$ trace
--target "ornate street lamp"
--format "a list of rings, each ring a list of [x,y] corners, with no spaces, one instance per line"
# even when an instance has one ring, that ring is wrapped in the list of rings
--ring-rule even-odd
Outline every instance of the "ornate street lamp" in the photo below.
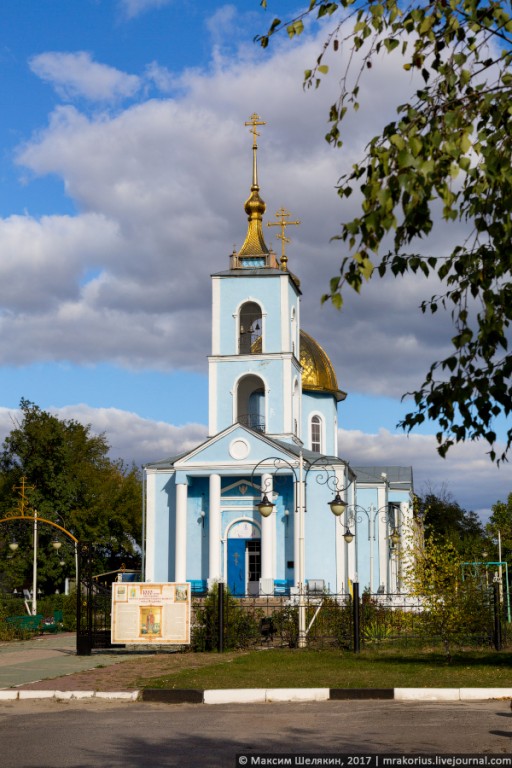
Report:
[[[334,515],[338,517],[342,515],[345,510],[347,506],[346,502],[341,499],[339,491],[337,491],[335,497],[329,504],[331,511]]]
[[[354,536],[350,530],[350,521],[357,527],[356,523],[362,523],[366,517],[368,528],[368,538],[370,550],[369,556],[370,576],[370,590],[373,590],[374,570],[374,544],[378,527],[377,520],[380,519],[391,530],[387,538],[390,543],[390,549],[392,550],[397,548],[401,541],[400,526],[396,525],[393,514],[393,510],[396,506],[396,502],[390,502],[379,508],[374,508],[372,504],[367,510],[359,505],[354,505],[348,509],[348,524],[344,536],[345,541],[350,542],[353,540]]]
[[[390,540],[393,547],[397,547],[400,542],[400,534],[397,528],[395,527],[392,531],[389,537]]]
[[[270,516],[273,510],[276,505],[271,502],[268,498],[267,494],[265,492],[263,498],[258,505],[257,503],[257,508],[261,516],[266,518]]]
[[[289,472],[293,477],[296,489],[296,506],[295,511],[298,515],[297,560],[296,583],[298,587],[299,636],[298,641],[299,647],[306,647],[306,605],[304,596],[305,592],[305,553],[304,530],[304,517],[306,509],[306,490],[308,474],[313,469],[323,468],[322,476],[325,472],[325,478],[317,478],[317,481],[330,487],[335,493],[334,499],[328,504],[334,516],[338,518],[343,514],[347,506],[346,502],[341,498],[340,492],[345,490],[348,486],[340,488],[338,484],[338,480],[328,457],[321,456],[313,461],[305,460],[301,451],[297,464],[292,464],[284,458],[272,456],[262,460],[254,467],[251,477],[252,482],[260,465],[272,463],[275,470],[274,476],[281,471]],[[273,494],[273,490],[266,489],[262,484],[261,491],[263,495],[261,500],[256,506],[260,515],[264,518],[269,518],[276,506],[269,498],[268,493]],[[355,536],[347,529],[344,538],[347,543],[351,542]]]

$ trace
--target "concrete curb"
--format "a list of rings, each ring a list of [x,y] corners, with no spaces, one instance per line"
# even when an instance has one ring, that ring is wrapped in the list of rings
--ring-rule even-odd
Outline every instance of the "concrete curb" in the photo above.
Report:
[[[141,691],[137,690],[133,691],[118,691],[106,692],[84,691],[35,690],[23,689],[21,690],[13,689],[0,690],[0,704],[7,701],[44,699],[67,700],[103,699],[116,700],[135,701],[139,699]]]
[[[296,702],[346,700],[369,700],[424,701],[478,701],[498,699],[512,699],[512,688],[464,688],[460,689],[432,688],[405,688],[329,689],[283,689],[272,688],[268,689],[223,689],[209,690],[167,689],[145,689],[140,691],[140,700],[164,703],[194,703],[217,704]]]
[[[44,700],[52,699],[63,701],[94,699],[122,701],[138,701],[173,704],[178,703],[229,704],[327,701],[342,700],[383,700],[432,702],[461,701],[512,700],[512,688],[394,688],[384,689],[378,688],[356,689],[302,688],[268,689],[219,689],[207,690],[181,689],[148,689],[129,691],[112,691],[108,692],[11,689],[0,690],[0,703],[21,700]]]

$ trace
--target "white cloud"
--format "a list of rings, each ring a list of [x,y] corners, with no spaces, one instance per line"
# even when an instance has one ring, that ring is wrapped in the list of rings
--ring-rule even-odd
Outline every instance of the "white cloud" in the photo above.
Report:
[[[12,216],[6,219],[0,219],[0,303],[5,319],[17,324],[20,329],[33,315],[40,317],[42,312],[57,312],[60,304],[78,298],[80,291],[80,282],[85,271],[96,266],[107,266],[113,255],[119,256],[119,244],[116,222],[107,220],[101,213],[87,213],[77,216],[48,216],[37,219],[27,216]]]
[[[93,434],[105,434],[111,449],[110,454],[113,459],[121,458],[128,464],[134,463],[138,465],[174,456],[191,449],[206,440],[207,430],[203,424],[189,424],[179,427],[159,421],[145,419],[133,413],[114,408],[94,408],[81,404],[45,409],[63,420],[75,420],[84,425],[90,425]],[[20,422],[20,414],[19,410],[0,407],[0,445],[8,434]]]
[[[52,85],[61,98],[68,100],[79,97],[96,102],[105,102],[134,96],[141,87],[141,79],[134,75],[130,75],[112,67],[95,62],[88,52],[81,51],[72,53],[64,52],[47,52],[31,57],[29,64],[31,69],[38,77]]]
[[[174,87],[176,76],[165,67],[160,66],[155,60],[146,66],[144,77],[146,81],[153,83],[158,90],[162,93],[170,93]]]
[[[338,430],[338,442],[340,454],[353,466],[394,465],[402,466],[406,464],[413,467],[415,491],[421,495],[430,485],[435,491],[445,485],[462,507],[479,513],[484,519],[488,517],[492,505],[499,500],[505,500],[512,489],[512,471],[508,463],[497,467],[491,463],[481,443],[466,443],[453,446],[444,460],[437,454],[435,437],[431,435],[415,435],[393,434],[383,428],[376,434],[368,434],[358,430]]]
[[[344,390],[398,396],[419,384],[430,363],[444,354],[452,334],[446,317],[422,315],[418,308],[426,285],[422,278],[374,280],[360,295],[349,293],[342,314],[319,304],[331,276],[337,273],[344,246],[329,239],[357,210],[357,196],[341,202],[334,191],[338,178],[358,156],[367,141],[391,116],[391,106],[411,85],[392,58],[384,58],[368,75],[359,113],[346,121],[343,151],[335,151],[322,141],[326,128],[326,107],[336,96],[338,85],[334,74],[316,91],[302,91],[302,70],[317,58],[318,41],[278,42],[267,52],[246,44],[228,58],[223,52],[222,26],[217,16],[210,24],[217,34],[214,64],[208,72],[189,70],[177,77],[154,61],[139,78],[96,63],[86,54],[68,54],[70,67],[59,69],[57,59],[39,57],[40,75],[67,94],[99,100],[137,93],[140,102],[114,114],[88,115],[70,105],[55,108],[46,127],[20,149],[17,162],[36,176],[58,176],[79,213],[74,216],[14,216],[0,221],[0,362],[6,365],[65,360],[84,365],[106,361],[131,368],[205,370],[210,346],[210,273],[225,269],[234,243],[240,246],[247,230],[243,204],[249,192],[251,169],[251,138],[243,123],[254,110],[267,121],[260,138],[259,179],[269,222],[282,204],[303,222],[290,233],[289,266],[303,281],[302,324],[330,354]],[[447,461],[436,458],[434,438],[342,433],[341,452],[353,463],[413,464],[418,488],[423,481],[448,480],[457,499],[467,508],[486,509],[507,490],[502,469],[496,476],[488,458],[478,458],[475,445],[453,448]],[[114,451],[138,462],[162,458],[201,441],[205,427],[178,428],[111,409],[87,413],[84,406],[79,416],[108,432]],[[426,243],[430,251],[444,254],[458,227],[444,227]],[[153,82],[161,91],[179,93],[173,99],[145,100],[144,83]],[[125,7],[133,16],[158,4],[131,1]],[[264,229],[267,242],[277,247],[270,230]]]
[[[242,44],[238,55],[218,56],[210,72],[186,71],[175,83],[179,98],[144,101],[114,115],[87,116],[69,105],[55,109],[48,126],[21,149],[18,162],[38,175],[57,174],[80,212],[76,219],[93,214],[100,217],[106,232],[94,227],[87,251],[69,260],[76,268],[62,271],[60,305],[43,312],[36,282],[26,294],[27,305],[34,295],[33,312],[5,319],[9,335],[4,337],[2,360],[20,360],[35,329],[39,329],[38,358],[90,362],[112,359],[150,367],[203,367],[209,350],[209,273],[226,268],[233,243],[242,244],[246,225],[243,203],[249,191],[251,167],[250,136],[242,123],[256,110],[268,123],[261,131],[259,161],[260,183],[269,221],[283,204],[303,223],[291,234],[290,267],[303,279],[303,326],[322,342],[334,361],[344,388],[396,395],[417,383],[418,373],[446,344],[446,328],[441,318],[425,318],[416,310],[421,297],[418,279],[377,282],[360,296],[348,296],[347,311],[339,315],[318,302],[340,262],[340,245],[328,242],[341,220],[355,211],[353,200],[341,204],[334,191],[338,177],[365,142],[361,124],[372,134],[376,118],[386,120],[389,95],[400,89],[400,72],[390,58],[372,71],[373,95],[361,108],[357,118],[348,121],[344,152],[336,152],[321,140],[325,129],[325,104],[336,94],[337,82],[329,77],[319,91],[304,93],[300,84],[305,63],[315,59],[319,41],[305,40],[297,45],[278,43],[270,52]],[[31,248],[39,248],[41,268],[51,274],[55,254],[29,220]],[[165,88],[171,83],[154,61],[147,71]],[[85,287],[78,277],[92,266],[101,274]],[[197,317],[193,345],[184,344],[192,313]],[[28,235],[18,254],[30,264]],[[270,230],[265,230],[268,243],[276,243]],[[210,24],[222,34],[217,16]]]
[[[191,449],[206,439],[207,431],[205,425],[193,424],[177,427],[161,421],[154,421],[142,418],[136,414],[113,408],[103,408],[97,409],[84,405],[77,405],[58,409],[54,411],[62,419],[74,419],[84,424],[90,424],[93,431],[97,434],[104,432],[111,447],[110,453],[114,457],[121,457],[128,463],[134,462],[138,465],[174,456]]]
[[[161,8],[169,4],[173,0],[119,0],[119,5],[124,15],[129,19],[131,19],[149,10]]]

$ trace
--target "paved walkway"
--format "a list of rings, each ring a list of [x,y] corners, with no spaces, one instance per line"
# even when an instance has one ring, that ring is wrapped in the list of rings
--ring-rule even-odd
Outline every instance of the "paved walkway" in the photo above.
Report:
[[[76,656],[76,637],[74,633],[57,633],[50,635],[45,635],[18,642],[0,642],[0,690],[48,679],[55,678],[94,669],[100,665],[105,666],[116,664],[125,659],[133,658],[133,653],[127,654],[122,652],[96,651],[90,656]]]

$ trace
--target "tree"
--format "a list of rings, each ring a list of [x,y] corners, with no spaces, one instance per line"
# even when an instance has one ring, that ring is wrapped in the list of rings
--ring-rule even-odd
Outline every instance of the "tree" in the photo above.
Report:
[[[30,510],[37,510],[38,515],[66,528],[78,539],[93,542],[101,549],[103,568],[119,568],[123,562],[129,567],[138,562],[141,542],[141,484],[138,471],[108,457],[109,446],[105,436],[91,434],[91,427],[83,425],[74,420],[62,420],[22,398],[20,405],[22,419],[5,438],[0,455],[0,517],[6,517],[17,507],[22,479],[25,478],[25,493]],[[52,550],[51,542],[57,532],[53,526],[41,524],[38,528],[39,550],[38,580],[43,589],[61,581],[63,572],[74,574],[73,550],[63,546],[58,553]],[[0,534],[5,543],[6,526],[15,532],[20,545],[14,556],[4,562],[4,571],[13,587],[30,584],[32,527],[24,521],[2,524]],[[61,542],[72,541],[63,534]],[[60,563],[63,558],[65,563],[64,570]]]
[[[401,54],[404,69],[419,73],[422,82],[406,103],[396,106],[397,117],[371,139],[361,160],[339,182],[338,193],[343,200],[357,188],[362,196],[362,214],[343,224],[338,239],[348,244],[351,253],[342,259],[339,274],[332,278],[327,299],[342,307],[342,291],[347,284],[358,292],[371,277],[411,273],[419,277],[436,275],[442,286],[441,293],[425,298],[420,307],[425,314],[449,310],[454,330],[449,355],[432,363],[420,387],[411,394],[416,408],[399,423],[408,432],[428,418],[438,422],[438,451],[443,457],[454,443],[483,438],[489,445],[490,460],[504,461],[512,441],[512,428],[508,428],[505,451],[496,454],[495,418],[512,412],[512,354],[507,350],[512,311],[512,216],[512,132],[510,124],[512,93],[512,20],[505,3],[498,0],[380,0],[311,0],[306,9],[289,22],[273,21],[267,34],[258,38],[265,48],[273,35],[285,28],[291,38],[304,32],[305,22],[331,16],[335,22],[313,67],[305,72],[305,86],[317,86],[328,71],[325,54],[349,49],[349,67],[340,73],[341,90],[338,101],[330,106],[328,142],[342,148],[342,124],[349,108],[358,109],[359,82],[364,72],[373,65],[379,55]],[[425,255],[410,251],[414,241],[431,233],[439,205],[444,220],[465,223],[470,234],[447,255]],[[383,252],[388,234],[394,236],[392,251]]]
[[[512,555],[512,493],[510,493],[506,502],[498,501],[491,507],[491,514],[486,529],[489,536],[496,542],[500,536],[501,541],[502,555],[502,559],[510,562]]]
[[[445,488],[441,487],[439,492],[429,488],[424,495],[416,497],[416,510],[421,516],[426,536],[431,538],[437,542],[449,542],[463,559],[467,561],[482,560],[482,554],[488,547],[488,541],[482,524],[475,512],[463,509],[460,505]]]
[[[492,625],[489,592],[484,580],[480,579],[478,573],[463,570],[463,558],[451,541],[439,539],[428,533],[424,538],[414,534],[409,545],[407,560],[404,565],[403,583],[411,595],[418,597],[422,605],[421,620],[422,628],[428,638],[441,638],[448,661],[451,657],[453,643],[461,644],[475,633],[480,637],[486,637]]]

